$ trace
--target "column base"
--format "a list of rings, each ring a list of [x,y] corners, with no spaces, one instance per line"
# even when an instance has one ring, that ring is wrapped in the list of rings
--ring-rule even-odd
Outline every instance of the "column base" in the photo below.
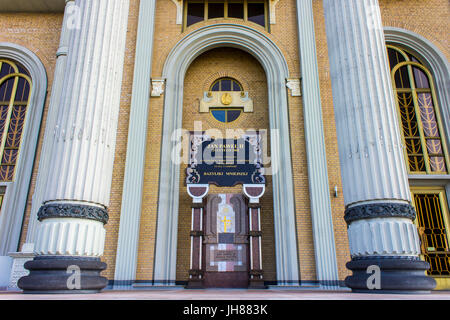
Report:
[[[106,269],[106,263],[100,261],[100,258],[57,256],[41,256],[35,258],[31,261],[26,262],[24,266],[31,273],[28,275],[19,279],[18,283],[18,287],[23,290],[23,293],[38,294],[58,294],[67,293],[71,294],[94,293],[98,293],[107,286],[108,280],[104,277],[100,276],[100,272]]]
[[[406,293],[410,294],[429,293],[436,285],[436,281],[431,277],[425,275],[425,271],[429,269],[429,264],[416,257],[391,257],[377,257],[355,258],[346,264],[347,268],[353,271],[353,275],[346,278],[345,281],[346,286],[352,289],[352,292],[359,293]],[[378,266],[380,271],[379,276],[379,286],[372,288],[376,282],[375,277],[377,276],[375,272],[369,268],[371,266]]]

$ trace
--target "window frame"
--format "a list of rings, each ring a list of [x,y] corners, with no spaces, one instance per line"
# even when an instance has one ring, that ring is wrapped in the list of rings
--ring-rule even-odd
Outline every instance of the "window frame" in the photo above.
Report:
[[[195,23],[188,26],[187,21],[188,3],[204,3],[204,14],[202,22],[208,21],[212,21],[218,19],[231,19],[240,20],[254,24],[262,28],[268,32],[270,32],[270,16],[269,0],[185,0],[183,4],[183,14],[182,31],[185,31],[187,28],[200,22]],[[264,4],[264,13],[265,27],[259,24],[248,20],[248,3],[260,3]],[[224,16],[210,19],[208,17],[208,6],[211,1],[211,3],[224,2]],[[231,17],[233,18],[228,17],[228,3],[243,3],[243,19]]]
[[[244,112],[244,108],[242,107],[213,107],[209,109],[209,113],[212,118],[219,123],[223,125],[225,125],[233,123],[239,120]],[[239,110],[240,112],[239,116],[235,119],[232,121],[227,121],[228,115],[227,111],[236,111],[234,110]],[[217,110],[226,112],[225,113],[225,122],[223,122],[217,119],[212,113],[214,111],[219,111]]]
[[[225,80],[231,80],[233,84],[234,81],[240,88],[241,89],[240,92],[243,92],[244,90],[243,86],[242,85],[239,81],[234,78],[230,77],[223,77],[216,79],[210,86],[209,91],[213,91],[212,89],[217,83],[222,81]],[[220,90],[221,88],[221,84],[219,84],[219,88],[220,87],[218,91],[219,91],[238,92],[239,91],[232,90],[231,91],[227,90]],[[232,87],[234,86],[232,84]]]
[[[450,172],[450,160],[448,150],[446,135],[444,128],[440,111],[439,101],[437,99],[433,76],[426,66],[422,62],[419,58],[415,57],[415,58],[422,63],[411,61],[407,54],[407,53],[412,54],[406,50],[393,45],[386,45],[387,49],[391,49],[396,51],[401,54],[406,61],[401,62],[395,65],[390,72],[396,108],[402,141],[404,145],[403,150],[408,174],[415,175],[448,175]],[[411,93],[413,101],[415,112],[424,160],[425,166],[425,171],[411,171],[409,163],[409,158],[408,151],[406,147],[406,142],[402,126],[402,117],[400,111],[400,107],[397,93]],[[442,147],[444,160],[447,171],[445,172],[441,172],[431,171],[431,167],[423,127],[420,108],[417,94],[426,92],[431,94],[439,134]],[[425,73],[428,78],[430,88],[428,89],[416,88],[412,67],[418,68]],[[407,65],[410,88],[397,88],[395,79],[395,75],[398,70]]]
[[[212,118],[219,123],[223,125],[224,124],[228,124],[236,122],[242,115],[244,113],[244,109],[245,108],[241,107],[217,106],[219,107],[210,107],[209,109],[209,113]],[[221,77],[216,79],[210,86],[209,88],[209,92],[244,92],[244,89],[242,85],[237,79],[230,77],[224,76],[226,77]],[[230,80],[231,82],[231,88],[233,88],[235,83],[239,86],[240,90],[239,91],[233,90],[221,90],[221,88],[222,84],[220,83],[224,80]],[[239,110],[241,111],[239,115],[235,120],[231,121],[227,121],[228,115],[227,111],[231,111],[232,110]],[[223,122],[219,120],[213,115],[212,111],[218,111],[216,110],[225,111],[225,122]],[[213,88],[218,82],[219,84],[219,90],[215,91],[212,90]]]
[[[30,87],[29,102],[25,116],[25,121],[22,133],[22,140],[15,170],[15,178],[13,182],[4,182],[0,184],[7,187],[4,197],[0,214],[0,256],[19,250],[20,241],[21,237],[25,237],[22,230],[28,196],[30,195],[31,182],[41,127],[41,122],[47,95],[47,87],[48,83],[46,70],[40,59],[31,51],[24,47],[14,43],[4,42],[0,42],[0,57],[6,60],[10,60],[22,66],[27,72],[32,81],[32,89]],[[32,213],[29,220],[33,219]]]
[[[0,168],[3,164],[3,157],[7,138],[11,121],[13,110],[15,105],[17,105],[15,98],[17,91],[19,78],[23,78],[28,82],[29,86],[29,91],[26,103],[26,108],[24,120],[24,128],[25,126],[26,116],[31,99],[31,95],[33,88],[33,84],[31,78],[26,74],[19,71],[18,67],[16,62],[6,59],[0,58],[0,69],[3,63],[9,64],[13,67],[15,72],[7,74],[7,75],[0,79],[0,86],[6,81],[14,77],[14,83],[8,105],[7,115],[5,120],[5,124],[2,132],[0,132]],[[15,180],[17,164],[20,153],[20,149],[22,145],[23,138],[23,128],[22,130],[18,150],[14,164],[13,174],[11,180],[0,180],[0,185],[4,185],[6,183],[12,182]],[[25,101],[21,101],[21,104]]]

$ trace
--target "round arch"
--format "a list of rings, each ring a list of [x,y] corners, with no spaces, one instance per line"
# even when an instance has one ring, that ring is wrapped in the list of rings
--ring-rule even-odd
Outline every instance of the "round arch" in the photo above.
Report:
[[[266,74],[268,86],[268,103],[271,134],[271,159],[273,175],[273,186],[275,245],[277,276],[277,283],[285,285],[289,284],[298,285],[299,273],[297,253],[294,198],[293,189],[286,82],[289,77],[288,66],[280,49],[267,36],[246,26],[231,24],[216,24],[197,29],[189,34],[176,44],[167,57],[163,70],[163,76],[166,80],[162,141],[156,246],[154,264],[154,284],[170,285],[175,283],[179,195],[179,182],[180,165],[172,161],[172,153],[176,148],[176,142],[172,134],[182,127],[183,85],[186,72],[191,63],[202,53],[218,47],[233,47],[248,52],[260,62]]]
[[[443,124],[445,128],[447,142],[449,145],[450,139],[450,121],[446,121],[445,119],[450,119],[450,93],[448,89],[450,86],[450,71],[447,59],[439,49],[427,39],[420,35],[408,30],[394,27],[385,27],[384,30],[386,43],[390,44],[397,45],[415,53],[424,60],[423,62],[433,75],[438,101],[443,119]]]
[[[17,44],[0,42],[0,58],[8,59],[21,64],[30,74],[32,82],[32,89],[30,93],[30,101],[27,110],[21,145],[15,175],[15,181],[10,183],[7,188],[2,209],[0,216],[0,256],[5,256],[10,252],[14,252],[18,250],[20,236],[29,189],[35,155],[47,89],[47,75],[44,66],[38,57],[31,51]]]

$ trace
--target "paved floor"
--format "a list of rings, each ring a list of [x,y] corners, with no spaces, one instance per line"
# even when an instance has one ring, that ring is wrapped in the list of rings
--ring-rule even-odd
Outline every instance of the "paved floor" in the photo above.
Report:
[[[171,290],[159,289],[157,290],[117,291],[105,290],[100,293],[94,294],[60,294],[56,295],[30,294],[24,294],[17,292],[0,291],[0,300],[203,300],[306,300],[450,300],[450,291],[436,291],[429,294],[369,294],[353,293],[346,291],[331,291],[283,289],[252,290],[238,289],[223,289],[189,290],[185,289]]]

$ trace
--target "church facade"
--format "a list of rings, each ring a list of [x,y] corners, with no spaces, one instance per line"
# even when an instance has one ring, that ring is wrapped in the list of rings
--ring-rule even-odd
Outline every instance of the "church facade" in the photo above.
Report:
[[[103,289],[202,288],[306,288],[324,290],[351,289],[355,292],[419,292],[450,289],[450,161],[449,150],[450,125],[449,18],[449,1],[327,0],[19,0],[0,2],[0,288],[35,293],[98,292]]]

